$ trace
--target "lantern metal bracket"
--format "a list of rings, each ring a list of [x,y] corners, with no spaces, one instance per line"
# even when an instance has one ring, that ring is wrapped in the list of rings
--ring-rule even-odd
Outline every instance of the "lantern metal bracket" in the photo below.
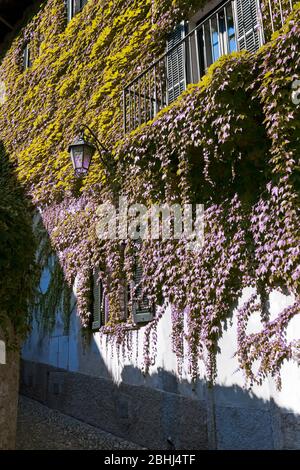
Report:
[[[100,157],[101,162],[106,169],[110,171],[111,169],[107,162],[103,159],[102,154],[103,150],[106,154],[110,154],[110,152],[108,150],[102,143],[98,138],[92,129],[86,124],[82,124],[80,130],[84,137],[84,131],[85,129],[89,131],[89,132],[92,136],[95,142],[96,147]]]
[[[97,137],[96,135],[88,125],[84,124],[82,124],[82,128],[81,131],[84,131],[84,129],[87,129],[95,140],[95,141],[100,148],[107,153],[109,153],[108,150]]]

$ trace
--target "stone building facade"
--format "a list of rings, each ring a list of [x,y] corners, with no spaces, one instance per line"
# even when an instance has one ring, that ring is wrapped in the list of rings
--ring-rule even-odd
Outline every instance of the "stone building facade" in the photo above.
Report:
[[[82,313],[81,276],[76,275],[67,327],[61,307],[48,312],[52,320],[51,329],[46,329],[39,315],[33,315],[31,332],[22,349],[21,388],[22,393],[66,414],[140,445],[153,449],[300,449],[300,370],[297,355],[292,355],[282,366],[282,389],[278,391],[273,376],[248,389],[236,355],[238,328],[238,308],[247,302],[253,293],[250,287],[243,289],[221,338],[216,356],[217,374],[212,386],[208,383],[206,371],[200,359],[198,379],[192,381],[190,358],[186,350],[179,370],[172,342],[172,307],[166,302],[151,311],[148,304],[129,299],[134,306],[129,325],[128,341],[121,345],[111,340],[105,329],[109,323],[110,310],[99,279],[93,280],[92,305],[93,322],[90,326]],[[68,51],[64,49],[55,65],[61,67],[53,72],[52,62],[63,44],[70,46],[87,22],[93,43],[82,41],[85,53],[95,60],[110,45],[111,23],[103,30],[97,30],[97,12],[109,7],[91,0],[85,2],[52,0],[43,7],[46,16],[52,7],[56,18],[53,31],[40,32],[38,19],[29,24],[27,35],[15,54],[22,53],[22,72],[27,79],[32,70],[40,80],[30,92],[38,104],[48,106],[42,117],[35,115],[34,130],[39,129],[37,148],[33,152],[36,157],[42,154],[46,161],[37,165],[40,175],[25,174],[26,184],[32,178],[33,196],[45,207],[52,196],[49,191],[54,185],[61,201],[66,196],[73,181],[66,163],[66,153],[61,143],[63,131],[69,133],[69,121],[63,117],[65,113],[69,119],[91,110],[77,100],[82,88],[86,87],[85,100],[93,92],[92,101],[103,130],[117,129],[117,137],[133,137],[142,125],[147,126],[166,106],[169,110],[189,85],[197,83],[218,59],[246,50],[254,55],[271,36],[271,29],[279,22],[281,28],[290,11],[290,3],[283,17],[278,10],[267,30],[263,28],[260,4],[257,0],[199,1],[196,10],[164,38],[167,55],[150,65],[153,78],[162,63],[166,63],[166,78],[154,86],[151,78],[147,83],[150,88],[149,95],[137,93],[137,83],[141,86],[147,78],[148,69],[134,76],[132,82],[122,81],[122,105],[111,84],[128,61],[123,49],[112,56],[108,62],[119,65],[103,82],[95,84],[101,89],[96,93],[81,70],[68,70],[71,58],[66,58]],[[268,308],[271,322],[296,302],[294,293],[272,288]],[[158,319],[154,341],[155,359],[145,374],[143,349],[147,338],[147,327],[156,315]],[[299,340],[300,316],[294,316],[285,334],[291,342]],[[42,42],[42,47],[31,47],[29,38],[34,36],[35,27],[41,36],[49,33],[50,46]],[[254,312],[247,333],[256,333],[263,328],[261,317]],[[43,89],[42,97],[33,94],[52,71],[57,82]],[[44,269],[40,289],[45,293],[52,280],[48,267]],[[115,18],[114,25],[124,22],[124,29],[133,14],[129,4],[122,17]],[[55,147],[59,146],[60,164],[55,160],[55,170],[50,169]],[[49,62],[49,68],[39,75],[44,50]],[[22,142],[17,142],[26,163],[31,158]],[[66,103],[66,109],[56,109],[54,97]],[[61,127],[51,121],[51,112],[59,114]],[[90,182],[99,177],[94,165]],[[82,323],[89,328],[89,335],[82,335]],[[144,13],[135,8],[136,22]],[[60,82],[67,68],[66,84]],[[49,120],[47,139],[43,132]],[[142,20],[139,34],[144,34]],[[127,312],[125,298],[122,309]],[[63,27],[71,36],[64,36]],[[156,18],[153,11],[150,23]],[[101,68],[90,63],[90,68]],[[62,10],[67,14],[63,21]],[[118,104],[115,110],[113,98]]]

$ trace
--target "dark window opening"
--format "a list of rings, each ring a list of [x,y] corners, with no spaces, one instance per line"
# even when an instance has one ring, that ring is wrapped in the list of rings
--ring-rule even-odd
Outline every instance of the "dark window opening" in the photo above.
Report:
[[[31,67],[32,64],[31,59],[30,49],[29,44],[26,44],[23,50],[23,70],[26,70]]]
[[[67,17],[67,21],[70,22],[73,17],[83,9],[88,0],[64,0],[66,1]]]

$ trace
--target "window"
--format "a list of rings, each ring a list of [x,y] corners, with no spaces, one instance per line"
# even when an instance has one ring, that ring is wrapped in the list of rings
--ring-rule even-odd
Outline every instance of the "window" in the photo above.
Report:
[[[73,17],[82,10],[85,5],[87,2],[87,0],[64,0],[66,1],[67,17],[67,21],[70,22]]]
[[[235,28],[233,8],[233,2],[229,2],[211,17],[199,26],[197,39],[199,46],[200,75],[204,75],[209,66],[219,59],[223,55],[237,51],[236,28]]]
[[[104,292],[103,284],[101,279],[99,279],[99,273],[95,273],[93,277],[93,292],[92,327],[93,330],[98,330],[102,326],[106,325],[108,318],[108,300]]]
[[[150,321],[154,318],[155,310],[153,306],[151,306],[147,296],[142,294],[142,288],[141,284],[143,271],[140,264],[137,260],[136,262],[133,279],[133,283],[124,283],[124,284],[120,292],[120,310],[122,313],[121,319],[126,322],[130,316],[130,303],[132,306],[132,319],[135,324],[145,323]],[[93,275],[93,296],[92,317],[91,326],[92,330],[97,331],[103,326],[107,324],[109,317],[109,302],[104,290],[103,283],[98,273]]]
[[[193,19],[190,23],[188,29],[186,24],[182,23],[171,33],[167,42],[167,100],[170,104],[185,90],[188,83],[195,83],[205,74],[208,68],[222,56],[236,51],[245,49],[253,53],[263,44],[263,37],[259,20],[259,7],[258,0],[229,0],[225,2],[217,2],[217,6],[213,12],[198,15],[198,20]]]
[[[26,44],[23,50],[23,70],[25,70],[31,67],[32,63],[31,64],[30,49],[29,44]]]
[[[246,50],[254,53],[264,42],[264,36],[260,10],[260,0],[211,0],[187,22],[181,22],[170,35],[167,41],[165,54],[159,58],[147,69],[128,84],[123,91],[123,116],[125,133],[154,118],[157,113],[180,96],[189,83],[198,83],[210,66],[222,56],[235,51]]]

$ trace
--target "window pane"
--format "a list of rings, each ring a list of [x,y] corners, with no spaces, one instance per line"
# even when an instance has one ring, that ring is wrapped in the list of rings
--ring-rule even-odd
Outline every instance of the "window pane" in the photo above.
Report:
[[[219,35],[217,20],[216,16],[211,19],[211,33],[213,61],[215,62],[220,56],[220,52]]]
[[[210,27],[209,22],[206,22],[201,28],[198,32],[198,39],[200,59],[200,69],[201,75],[205,74],[209,66],[213,63],[212,54],[211,38],[210,31]]]
[[[207,68],[220,58],[223,54],[231,53],[238,50],[233,10],[233,2],[228,2],[224,6],[203,23],[199,29],[197,34],[199,49],[201,75],[206,72]]]
[[[220,51],[220,55],[226,54],[227,52],[227,47],[226,45],[227,41],[226,34],[226,30],[225,11],[223,10],[219,13],[217,14],[217,18],[219,26],[219,37]]]
[[[229,4],[226,9],[227,21],[228,44],[229,53],[236,51],[237,51],[236,35],[235,32],[234,21],[232,9],[232,5],[230,4]]]

